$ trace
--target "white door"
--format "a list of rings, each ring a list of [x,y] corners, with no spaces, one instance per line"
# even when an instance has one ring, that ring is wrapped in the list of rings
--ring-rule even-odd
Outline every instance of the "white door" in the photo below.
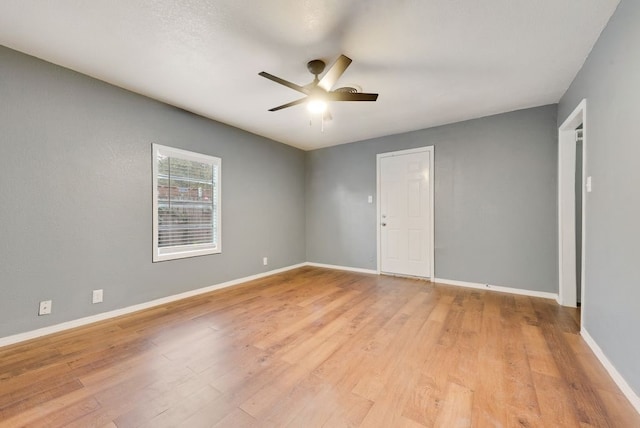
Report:
[[[432,221],[433,202],[432,195],[432,163],[433,147],[378,155],[379,181],[379,244],[380,272],[387,273],[423,277],[432,277],[433,236]]]

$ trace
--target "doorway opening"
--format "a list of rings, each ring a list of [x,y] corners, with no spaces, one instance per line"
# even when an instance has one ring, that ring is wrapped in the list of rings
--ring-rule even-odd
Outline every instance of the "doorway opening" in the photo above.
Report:
[[[585,268],[585,248],[586,192],[590,190],[590,178],[586,176],[586,149],[587,139],[586,100],[583,100],[569,116],[559,128],[558,147],[558,184],[559,252],[559,303],[564,306],[575,307],[580,307],[584,304],[585,286],[584,276]]]

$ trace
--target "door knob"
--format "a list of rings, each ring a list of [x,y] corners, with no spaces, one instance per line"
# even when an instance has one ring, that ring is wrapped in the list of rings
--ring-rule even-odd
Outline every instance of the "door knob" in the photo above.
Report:
[[[384,227],[385,225],[386,227],[386,223],[384,222],[380,224]]]

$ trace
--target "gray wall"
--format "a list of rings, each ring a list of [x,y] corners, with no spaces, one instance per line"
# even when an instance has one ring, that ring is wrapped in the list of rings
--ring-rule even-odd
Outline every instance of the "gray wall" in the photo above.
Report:
[[[306,183],[306,207],[307,261],[376,270],[376,204],[367,204],[367,195],[376,195],[376,154],[386,152],[431,145],[435,146],[435,277],[557,293],[557,110],[555,104],[433,128],[307,152]]]
[[[640,395],[640,341],[637,336],[640,325],[640,191],[638,186],[640,182],[638,125],[640,85],[640,3],[636,0],[623,0],[594,47],[583,67],[560,102],[558,120],[562,123],[583,98],[587,98],[586,151],[586,174],[593,178],[593,192],[586,195],[586,246],[584,288],[584,326],[636,393]]]
[[[304,198],[304,152],[183,111],[16,52],[0,46],[0,326],[0,337],[107,311],[305,261]],[[152,264],[151,142],[222,157],[222,193],[222,254]],[[37,317],[38,301],[53,299],[53,314]],[[91,289],[104,289],[105,303],[91,305]],[[262,256],[269,256],[270,266],[262,266]]]

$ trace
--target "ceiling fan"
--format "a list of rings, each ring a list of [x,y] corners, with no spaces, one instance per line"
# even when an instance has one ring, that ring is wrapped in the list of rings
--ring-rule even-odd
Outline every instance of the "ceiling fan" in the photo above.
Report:
[[[325,69],[325,65],[324,61],[317,59],[307,62],[307,68],[310,73],[314,75],[314,80],[309,84],[301,86],[275,76],[263,71],[259,75],[304,94],[303,98],[269,109],[269,111],[275,111],[301,104],[307,102],[308,109],[313,113],[324,113],[328,101],[376,101],[379,94],[371,93],[363,93],[352,87],[343,87],[332,90],[333,87],[351,63],[351,59],[344,55],[341,55],[320,80],[318,77]]]

